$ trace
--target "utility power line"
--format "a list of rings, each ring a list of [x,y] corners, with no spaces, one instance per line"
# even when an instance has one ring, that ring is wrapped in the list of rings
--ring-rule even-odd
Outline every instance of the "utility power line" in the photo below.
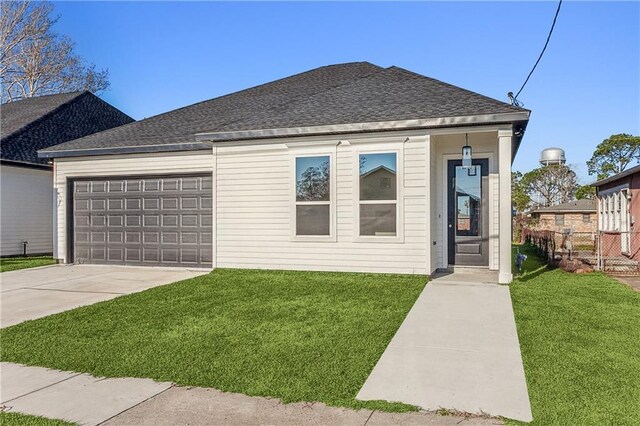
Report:
[[[522,103],[517,100],[518,97],[528,82],[531,76],[542,58],[545,51],[548,45],[556,23],[560,10],[563,0],[559,0],[558,6],[549,32],[546,41],[542,50],[538,58],[518,92],[514,97],[512,92],[509,92],[508,96],[511,100],[512,104],[519,106],[522,106]]]

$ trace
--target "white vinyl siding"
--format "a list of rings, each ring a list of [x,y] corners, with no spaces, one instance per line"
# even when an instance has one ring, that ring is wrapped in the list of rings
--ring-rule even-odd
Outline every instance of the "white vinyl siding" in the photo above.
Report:
[[[99,176],[162,175],[213,172],[213,267],[431,274],[439,267],[446,267],[446,160],[459,157],[465,134],[427,134],[419,131],[400,132],[318,137],[300,137],[232,143],[216,143],[211,150],[171,153],[116,155],[57,159],[54,179],[57,193],[55,256],[64,260],[66,255],[66,186],[69,178]],[[397,152],[397,235],[393,237],[359,237],[359,190],[358,155],[362,152]],[[327,156],[331,157],[330,236],[295,236],[295,156]],[[498,211],[499,181],[497,173],[497,140],[495,131],[470,134],[469,141],[477,158],[489,158],[490,244],[489,266],[494,269],[498,266]]]
[[[489,185],[490,189],[489,194],[489,214],[491,219],[489,237],[490,261],[489,265],[491,269],[498,270],[499,266],[499,238],[498,240],[500,222],[499,213],[499,199],[500,201],[499,192],[499,174],[495,173],[489,173]]]
[[[361,137],[357,139],[342,140],[323,140],[312,146],[299,146],[293,143],[264,146],[229,147],[219,146],[217,150],[217,267],[408,273],[427,273],[426,266],[426,191],[424,175],[427,171],[425,136],[416,136],[405,142],[406,137]],[[413,161],[404,167],[411,180],[400,183],[407,197],[398,199],[404,216],[404,240],[391,242],[353,241],[357,232],[356,215],[358,203],[355,165],[357,161],[357,152],[365,148],[369,150],[411,150]],[[335,193],[335,240],[311,241],[291,237],[291,223],[295,212],[292,187],[295,163],[292,158],[299,155],[325,155],[335,151],[333,162]]]
[[[22,241],[27,241],[27,254],[38,254],[53,253],[53,224],[52,220],[53,204],[53,177],[51,170],[47,170],[1,165],[0,170],[0,202],[1,256],[23,254],[23,248]]]
[[[54,257],[67,261],[66,257],[67,191],[68,178],[97,176],[101,177],[118,176],[187,174],[213,172],[213,158],[210,150],[198,151],[171,153],[160,153],[98,156],[75,158],[63,158],[55,160],[55,171],[54,176],[57,193],[57,203],[58,207],[56,212],[57,236],[54,248]]]

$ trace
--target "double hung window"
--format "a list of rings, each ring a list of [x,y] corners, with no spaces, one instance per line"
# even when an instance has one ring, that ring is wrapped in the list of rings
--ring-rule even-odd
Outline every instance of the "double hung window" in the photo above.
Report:
[[[329,236],[331,232],[331,156],[301,156],[295,158],[296,179],[295,186],[295,236]]]
[[[359,197],[358,201],[359,217],[359,236],[394,237],[397,235],[398,209],[397,154],[392,151],[387,153],[359,153]]]

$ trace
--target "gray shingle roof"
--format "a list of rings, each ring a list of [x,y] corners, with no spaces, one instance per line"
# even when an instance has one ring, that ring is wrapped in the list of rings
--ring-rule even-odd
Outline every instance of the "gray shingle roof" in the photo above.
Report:
[[[387,121],[421,118],[453,117],[528,111],[397,67],[384,68],[365,62],[325,66],[262,85],[192,105],[50,148],[46,152],[110,148],[154,146],[196,142],[195,134],[206,132],[224,132]]]
[[[132,122],[133,119],[89,92],[75,92],[29,98],[0,105],[0,130],[2,135],[0,141],[0,155],[2,160],[31,164],[46,164],[48,160],[38,157],[37,151],[41,149],[86,136],[90,134]]]
[[[567,212],[569,213],[574,212],[578,213],[583,212],[587,213],[590,212],[596,213],[596,200],[583,199],[569,202],[552,206],[540,208],[531,212],[533,213],[561,213]]]
[[[73,92],[29,98],[13,102],[5,103],[0,106],[1,116],[0,120],[2,135],[2,139],[6,138],[30,124],[55,110],[56,109],[81,95],[84,92]]]
[[[603,179],[596,181],[592,185],[598,188],[601,186],[614,182],[618,180],[634,174],[636,173],[640,173],[640,165],[629,168],[621,172]]]

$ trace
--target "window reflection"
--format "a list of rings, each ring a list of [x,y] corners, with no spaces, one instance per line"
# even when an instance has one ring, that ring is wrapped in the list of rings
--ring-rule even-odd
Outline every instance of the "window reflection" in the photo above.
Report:
[[[368,153],[359,155],[359,166],[360,236],[396,236],[397,216],[397,153]]]
[[[455,169],[456,198],[456,234],[459,236],[479,236],[481,197],[481,171],[479,165],[474,165],[469,168],[458,166]]]
[[[397,185],[396,184],[396,153],[381,153],[379,154],[363,154],[359,156],[360,190],[360,200],[396,200]]]
[[[296,158],[296,201],[329,201],[330,197],[330,181],[329,156],[320,156],[318,157],[300,157]]]

